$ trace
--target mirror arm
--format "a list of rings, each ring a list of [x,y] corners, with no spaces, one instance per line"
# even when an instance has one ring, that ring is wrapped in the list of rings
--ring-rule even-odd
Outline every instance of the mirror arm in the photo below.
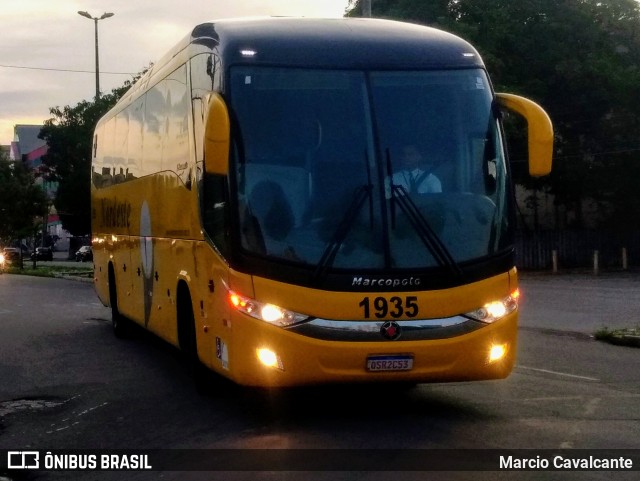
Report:
[[[207,118],[204,139],[204,164],[205,172],[213,174],[227,175],[229,167],[228,163],[230,143],[230,123],[228,109],[222,97],[218,93],[214,93],[209,97]]]
[[[528,128],[529,170],[530,175],[536,177],[547,175],[551,172],[553,151],[553,144],[554,136],[552,123],[549,117],[542,107],[530,100],[523,97],[511,94],[497,93],[496,96],[497,100],[500,105],[521,115],[527,120]]]

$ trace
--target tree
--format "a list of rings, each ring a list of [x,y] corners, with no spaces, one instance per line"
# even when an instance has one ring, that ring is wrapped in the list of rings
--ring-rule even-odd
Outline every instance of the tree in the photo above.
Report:
[[[559,225],[583,226],[587,217],[582,208],[587,198],[601,203],[601,225],[630,226],[622,219],[640,216],[640,190],[629,180],[629,174],[639,171],[640,86],[640,3],[634,0],[477,0],[373,0],[372,8],[373,16],[395,18],[438,27],[467,39],[479,50],[491,74],[496,90],[516,93],[529,97],[543,105],[553,121],[556,134],[555,166],[552,175],[537,184],[551,192],[564,216]],[[359,16],[359,1],[352,0],[349,16]],[[531,185],[531,180],[515,169],[516,181]],[[516,147],[517,157],[522,157],[521,147]]]
[[[39,137],[47,142],[48,150],[42,159],[46,178],[59,184],[54,200],[54,204],[60,218],[63,228],[75,236],[89,235],[91,228],[90,188],[93,131],[98,121],[126,92],[144,72],[144,70],[131,81],[126,81],[123,86],[95,100],[83,100],[75,106],[55,107],[50,109],[52,118],[46,121]]]
[[[372,17],[393,19],[420,23],[433,26],[448,24],[447,18],[451,15],[450,5],[452,0],[432,0],[426,1],[422,0],[371,0]],[[362,12],[361,0],[349,0],[349,9],[346,16],[353,17],[360,17]]]
[[[33,232],[35,218],[44,214],[47,207],[47,200],[43,189],[36,182],[35,175],[21,162],[10,162],[3,151],[0,155],[0,242],[7,243],[14,239],[31,236]]]

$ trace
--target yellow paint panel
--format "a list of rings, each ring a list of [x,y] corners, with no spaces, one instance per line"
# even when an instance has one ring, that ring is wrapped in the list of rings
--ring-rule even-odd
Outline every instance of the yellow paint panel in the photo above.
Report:
[[[416,295],[419,308],[419,318],[435,318],[448,317],[476,309],[488,302],[503,298],[510,294],[509,274],[505,273],[488,279],[455,288],[429,291],[385,292],[333,292],[304,288],[254,276],[255,299],[262,302],[272,303],[284,308],[307,315],[329,319],[346,320],[362,319],[363,315],[362,307],[358,304],[366,297],[372,299],[378,296],[388,298],[396,296],[403,298]],[[245,295],[250,294],[238,292]]]

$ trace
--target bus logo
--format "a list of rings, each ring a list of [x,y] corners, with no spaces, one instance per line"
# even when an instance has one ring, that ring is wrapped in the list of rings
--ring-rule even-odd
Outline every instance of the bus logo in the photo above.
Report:
[[[386,339],[391,340],[396,340],[400,337],[401,333],[401,327],[397,322],[393,321],[386,321],[381,327],[380,332],[382,336]]]

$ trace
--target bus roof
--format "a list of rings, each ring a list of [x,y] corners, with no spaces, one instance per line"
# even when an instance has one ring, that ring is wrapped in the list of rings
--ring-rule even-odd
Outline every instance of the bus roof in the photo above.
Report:
[[[152,66],[131,88],[105,117],[113,115],[147,89],[190,58],[198,54],[209,52],[217,52],[224,68],[235,64],[281,66],[304,68],[317,68],[379,70],[410,70],[484,67],[481,57],[469,43],[456,36],[437,29],[409,23],[379,19],[345,18],[328,19],[280,17],[226,19],[200,24]]]
[[[478,53],[470,44],[456,36],[433,28],[390,20],[372,19],[329,19],[272,17],[268,18],[228,19],[199,25],[191,32],[191,43],[203,44],[220,50],[224,65],[242,63],[297,66],[301,67],[367,69],[412,69],[482,67],[482,61]],[[253,51],[254,55],[247,55],[246,51]]]

